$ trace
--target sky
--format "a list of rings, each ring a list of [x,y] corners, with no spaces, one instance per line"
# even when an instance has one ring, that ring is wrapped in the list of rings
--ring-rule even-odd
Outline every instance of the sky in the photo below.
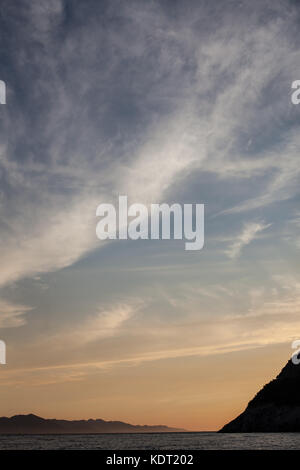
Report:
[[[259,388],[278,373],[292,353],[291,342],[300,336],[300,275],[299,271],[300,225],[299,107],[291,103],[291,82],[300,79],[300,10],[296,1],[258,0],[251,1],[84,0],[2,0],[0,4],[0,79],[6,83],[6,104],[0,106],[0,337],[7,345],[7,365],[0,365],[0,415],[34,413],[47,418],[120,420],[136,424],[163,424],[194,430],[216,430],[240,413]],[[130,203],[205,203],[205,243],[201,251],[185,251],[182,240],[122,240],[100,241],[96,236],[96,207],[101,203],[117,203],[119,195],[127,195]]]

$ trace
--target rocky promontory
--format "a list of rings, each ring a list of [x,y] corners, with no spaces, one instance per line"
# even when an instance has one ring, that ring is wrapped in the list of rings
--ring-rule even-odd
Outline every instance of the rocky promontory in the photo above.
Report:
[[[252,432],[300,432],[300,365],[296,365],[290,360],[275,379],[264,386],[249,403],[245,411],[232,421],[225,425],[220,431],[229,433]]]

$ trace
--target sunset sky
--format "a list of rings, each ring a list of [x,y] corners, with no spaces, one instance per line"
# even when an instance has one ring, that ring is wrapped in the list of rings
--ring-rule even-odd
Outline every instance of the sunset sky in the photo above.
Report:
[[[0,416],[31,412],[47,418],[123,420],[134,424],[163,424],[194,430],[215,430],[240,413],[259,388],[278,373],[292,353],[291,342],[300,338],[300,205],[299,125],[300,105],[291,104],[291,82],[300,79],[300,9],[297,1],[106,0],[1,0],[0,5],[0,77],[7,85],[6,105],[0,105],[0,337],[7,345],[7,365],[0,365]],[[101,203],[116,203],[119,195],[127,195],[130,203],[205,203],[205,242],[202,251],[185,251],[182,240],[115,240],[103,242],[96,238],[96,207]]]

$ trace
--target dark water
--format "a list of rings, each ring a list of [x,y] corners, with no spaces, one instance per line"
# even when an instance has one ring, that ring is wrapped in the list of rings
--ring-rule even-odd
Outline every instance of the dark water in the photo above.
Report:
[[[256,450],[267,449],[300,449],[300,433],[265,433],[221,434],[210,432],[199,432],[201,433],[131,434],[105,434],[83,435],[4,435],[0,436],[0,450],[35,449],[35,450],[48,449],[93,449],[116,450],[159,450],[182,449],[180,450],[197,449],[207,450],[236,449]]]

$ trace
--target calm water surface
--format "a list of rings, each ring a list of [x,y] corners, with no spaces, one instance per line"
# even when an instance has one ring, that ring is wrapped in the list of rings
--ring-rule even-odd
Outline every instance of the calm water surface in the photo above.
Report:
[[[220,434],[212,432],[201,432],[199,433],[169,433],[161,434],[157,433],[149,434],[104,434],[82,435],[4,435],[0,436],[0,450],[25,450],[33,449],[37,450],[56,449],[93,449],[116,450],[162,450],[179,449],[183,450],[194,449],[210,450],[235,449],[253,450],[268,449],[300,449],[300,433],[250,433]]]

